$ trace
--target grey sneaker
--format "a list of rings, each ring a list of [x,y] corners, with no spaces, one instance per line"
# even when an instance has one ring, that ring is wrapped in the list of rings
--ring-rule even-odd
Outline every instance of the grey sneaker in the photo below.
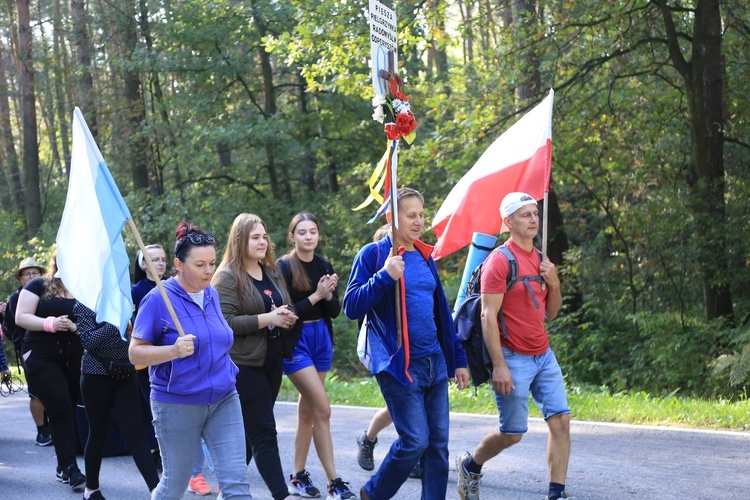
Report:
[[[368,438],[365,430],[357,437],[358,451],[358,463],[363,470],[370,471],[374,470],[374,464],[373,451],[378,442],[377,437],[372,441]]]
[[[459,495],[462,500],[479,500],[479,487],[481,483],[482,474],[474,474],[466,470],[465,463],[471,455],[468,452],[464,452],[456,457],[456,470],[458,471],[459,477],[457,484],[457,488]]]

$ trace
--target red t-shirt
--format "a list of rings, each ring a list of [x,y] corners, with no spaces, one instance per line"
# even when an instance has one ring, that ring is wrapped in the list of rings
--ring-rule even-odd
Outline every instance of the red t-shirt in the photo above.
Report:
[[[510,291],[506,293],[506,281],[509,271],[509,261],[499,252],[493,251],[488,257],[483,266],[481,276],[481,293],[496,294],[504,294],[501,308],[505,319],[507,338],[503,338],[501,325],[498,319],[498,326],[503,346],[515,352],[527,355],[538,355],[546,352],[549,346],[548,335],[544,326],[547,290],[542,291],[542,283],[530,280],[530,284],[540,306],[537,310],[524,283],[518,280]],[[540,260],[536,249],[527,252],[509,239],[505,244],[514,253],[518,266],[518,277],[539,275]]]

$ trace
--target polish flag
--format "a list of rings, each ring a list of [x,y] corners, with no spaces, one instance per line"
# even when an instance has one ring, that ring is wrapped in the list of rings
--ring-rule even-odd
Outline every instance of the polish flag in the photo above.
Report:
[[[476,163],[453,188],[434,218],[432,230],[439,237],[431,256],[436,260],[446,256],[470,244],[474,231],[494,235],[500,231],[502,221],[499,210],[502,199],[510,192],[525,192],[540,201],[549,189],[552,150],[551,135],[551,125],[554,91],[550,90],[549,95],[494,141]]]

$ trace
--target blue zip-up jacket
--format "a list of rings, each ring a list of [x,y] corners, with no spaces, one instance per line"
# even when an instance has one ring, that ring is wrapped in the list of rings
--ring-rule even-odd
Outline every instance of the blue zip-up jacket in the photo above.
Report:
[[[160,402],[203,405],[217,403],[235,389],[235,381],[238,370],[228,354],[233,342],[233,333],[221,312],[218,293],[211,285],[205,289],[203,311],[174,279],[170,278],[163,285],[185,333],[195,335],[193,355],[149,367],[151,387],[151,398]],[[173,345],[179,335],[158,289],[154,288],[141,302],[132,335],[154,345]]]
[[[371,372],[375,374],[386,371],[406,386],[412,379],[408,372],[409,359],[408,350],[409,340],[406,331],[403,340],[402,348],[397,349],[397,338],[395,300],[395,282],[383,267],[389,255],[392,245],[390,235],[379,241],[366,245],[355,255],[343,302],[343,311],[348,318],[361,321],[367,316],[368,353],[372,359]],[[465,368],[467,364],[466,355],[455,331],[450,307],[444,293],[435,263],[431,256],[432,246],[416,240],[414,246],[425,259],[436,283],[434,298],[435,309],[434,314],[437,331],[437,337],[445,357],[448,376],[453,379],[456,368]]]

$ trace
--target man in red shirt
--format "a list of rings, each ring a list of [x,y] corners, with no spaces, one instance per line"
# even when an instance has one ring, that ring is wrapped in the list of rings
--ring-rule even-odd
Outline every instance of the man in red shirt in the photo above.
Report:
[[[483,336],[492,365],[492,382],[499,414],[499,430],[487,434],[472,454],[465,452],[457,457],[456,463],[459,474],[458,491],[462,500],[478,500],[482,465],[506,449],[518,443],[528,428],[528,394],[531,393],[549,427],[547,458],[550,478],[548,500],[568,498],[565,485],[570,449],[570,414],[561,370],[550,347],[544,321],[554,319],[562,304],[560,285],[555,265],[547,259],[541,261],[540,254],[532,243],[538,231],[539,215],[536,200],[526,193],[509,193],[503,200],[500,209],[504,225],[510,230],[510,237],[505,244],[512,252],[517,262],[517,283],[507,291],[507,282],[510,266],[507,258],[499,251],[492,252],[483,265],[481,281],[482,321]]]

